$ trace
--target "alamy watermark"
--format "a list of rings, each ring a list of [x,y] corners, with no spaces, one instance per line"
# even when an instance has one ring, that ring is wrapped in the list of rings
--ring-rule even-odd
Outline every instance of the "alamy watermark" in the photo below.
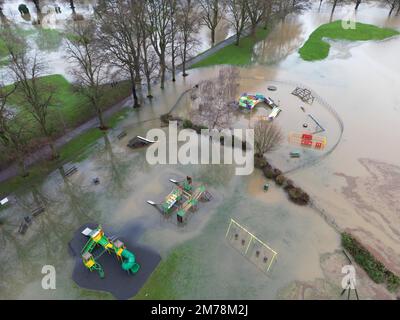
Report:
[[[254,170],[254,129],[233,129],[215,130],[202,129],[200,135],[191,129],[183,129],[178,132],[178,126],[176,121],[170,121],[168,129],[168,140],[166,133],[161,129],[151,129],[147,134],[146,139],[156,141],[153,145],[149,146],[146,154],[146,158],[149,164],[181,164],[185,165],[190,164],[219,164],[236,165],[235,171],[236,175],[250,175]],[[223,139],[223,149],[221,146],[221,139]],[[223,160],[221,156],[221,150],[223,150]]]
[[[344,265],[342,269],[342,273],[346,275],[342,278],[341,286],[342,285],[343,290],[349,290],[347,289],[355,290],[356,286],[356,271],[353,265]]]
[[[44,265],[42,268],[41,273],[44,274],[44,275],[41,282],[42,289],[47,290],[55,290],[56,288],[56,271],[54,266],[50,265]]]

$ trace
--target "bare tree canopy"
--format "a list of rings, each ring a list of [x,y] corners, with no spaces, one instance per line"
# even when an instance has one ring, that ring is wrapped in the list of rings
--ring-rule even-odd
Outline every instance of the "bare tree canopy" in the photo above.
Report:
[[[235,100],[238,86],[238,72],[236,68],[232,67],[225,67],[220,70],[218,78],[215,81],[207,80],[203,82],[199,85],[199,89],[198,108],[192,111],[192,118],[194,122],[200,125],[206,126],[210,129],[221,129],[228,128],[231,124],[234,111],[232,100],[233,102]]]
[[[52,133],[48,123],[48,112],[49,106],[53,104],[54,88],[51,84],[39,80],[45,73],[46,69],[44,63],[39,59],[38,54],[28,55],[27,50],[27,46],[24,40],[13,32],[11,28],[6,28],[1,34],[4,40],[9,56],[9,69],[14,78],[14,82],[18,84],[17,92],[22,98],[21,107],[32,116],[37,123],[43,135],[46,137],[52,152],[52,158],[58,158],[59,155],[55,147],[52,137]]]
[[[182,74],[184,77],[187,76],[186,69],[186,63],[189,56],[192,50],[197,46],[199,42],[196,37],[196,33],[200,26],[200,16],[198,11],[194,0],[179,0],[178,7],[177,19],[178,31],[178,39],[180,43],[180,55],[182,63]]]
[[[223,1],[219,0],[199,0],[199,3],[201,7],[202,11],[202,19],[204,24],[210,29],[211,33],[211,42],[213,47],[215,45],[216,37],[216,29],[219,23],[222,18],[222,9],[223,11],[222,5],[224,4]]]
[[[151,43],[156,53],[159,58],[161,78],[160,80],[161,82],[161,89],[164,89],[165,84],[166,68],[167,70],[166,57],[167,49],[171,42],[171,30],[170,26],[172,17],[171,16],[171,1],[175,0],[147,0],[146,5],[146,15],[148,22],[147,26],[148,30],[148,34],[150,38]]]
[[[129,76],[131,82],[132,92],[134,103],[133,107],[137,107],[140,105],[137,93],[136,84],[140,82],[140,67],[141,63],[140,58],[141,46],[143,41],[142,37],[143,35],[142,31],[144,22],[142,19],[144,12],[144,7],[140,1],[132,1],[128,2],[111,0],[101,0],[96,10],[96,16],[99,20],[100,28],[98,35],[100,41],[99,45],[109,57],[109,63],[126,72]]]
[[[279,147],[279,146],[283,141],[283,135],[280,129],[277,125],[272,122],[261,120],[256,123],[254,130],[254,140],[255,156],[261,156],[266,153],[274,150]]]
[[[240,45],[240,38],[245,27],[246,27],[249,20],[249,16],[246,7],[245,2],[248,0],[227,0],[227,5],[229,16],[231,18],[228,19],[231,24],[234,28],[236,33],[236,45]]]
[[[67,44],[67,58],[72,66],[70,71],[79,87],[80,92],[88,98],[98,117],[99,121],[100,129],[106,129],[107,127],[104,120],[102,108],[100,103],[103,93],[103,86],[107,81],[107,59],[100,47],[98,39],[96,38],[97,28],[93,21],[89,21],[82,23],[73,23],[70,28]]]

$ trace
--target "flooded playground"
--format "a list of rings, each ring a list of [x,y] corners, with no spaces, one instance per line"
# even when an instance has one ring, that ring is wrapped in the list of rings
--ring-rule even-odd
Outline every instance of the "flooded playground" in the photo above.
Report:
[[[304,150],[285,141],[279,149],[267,155],[269,160],[309,193],[322,212],[290,203],[284,191],[271,183],[270,191],[264,192],[262,187],[266,180],[259,169],[247,177],[235,176],[234,165],[149,165],[146,159],[146,149],[132,150],[126,146],[130,138],[139,135],[144,137],[149,129],[161,126],[160,115],[170,111],[181,94],[203,80],[215,78],[221,66],[190,70],[189,77],[168,84],[163,92],[156,88],[153,101],[129,112],[116,129],[111,131],[69,165],[77,167],[78,172],[65,179],[59,171],[52,172],[42,183],[26,186],[13,195],[14,204],[1,212],[0,299],[82,299],[113,298],[110,294],[82,289],[71,280],[74,262],[67,245],[77,228],[91,221],[117,229],[134,225],[136,240],[155,249],[163,257],[160,266],[169,276],[156,288],[145,285],[138,298],[233,299],[308,299],[317,298],[340,299],[342,274],[341,269],[346,262],[341,250],[339,233],[332,226],[351,231],[378,257],[395,272],[400,273],[400,150],[396,148],[399,138],[400,100],[397,89],[400,85],[400,63],[395,52],[400,52],[400,37],[378,42],[333,42],[329,57],[323,61],[310,63],[300,59],[297,50],[315,28],[330,20],[330,7],[314,5],[311,10],[279,22],[267,39],[255,48],[252,66],[240,69],[240,92],[264,93],[279,102],[282,112],[276,120],[287,138],[290,132],[302,131],[304,122],[314,131],[316,125],[307,115],[311,114],[324,126],[327,145],[324,150]],[[179,227],[161,218],[159,213],[145,201],[151,199],[159,201],[172,190],[171,178],[178,180],[188,176],[206,185],[214,200],[201,206],[185,227]],[[263,273],[226,243],[225,236],[231,219],[235,219],[277,252],[277,259],[268,274]],[[369,2],[359,8],[357,21],[400,29],[400,17],[387,18],[387,10]],[[361,269],[357,268],[360,299],[394,298],[383,287],[372,283]],[[57,289],[48,291],[41,289],[43,265],[53,265],[57,272]],[[39,204],[45,204],[47,210],[32,222],[24,236],[17,233],[19,222]],[[306,104],[290,93],[298,86],[310,88],[319,98],[311,105]],[[265,109],[257,109],[251,114],[238,115],[233,126],[247,128],[255,117],[268,115]],[[337,9],[334,19],[344,18],[353,7],[346,5]],[[180,102],[176,112],[180,114],[187,112],[190,104],[187,97]],[[300,159],[291,159],[288,152],[299,148],[302,153]],[[271,84],[278,88],[274,93],[266,90]],[[123,140],[117,137],[122,130],[128,134]],[[101,184],[93,185],[92,178],[99,178]]]

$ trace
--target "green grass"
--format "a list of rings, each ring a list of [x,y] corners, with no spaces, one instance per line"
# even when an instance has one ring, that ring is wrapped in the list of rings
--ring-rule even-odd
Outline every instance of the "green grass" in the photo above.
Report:
[[[17,35],[25,38],[35,33],[36,31],[33,29],[29,29],[15,28],[13,29],[16,34]],[[0,59],[6,58],[8,55],[8,51],[6,47],[5,41],[0,36]],[[2,61],[1,63],[0,61],[0,66],[6,64],[6,62]]]
[[[76,91],[72,85],[61,75],[52,75],[39,78],[39,85],[44,87],[48,86],[52,86],[55,91],[53,102],[49,108],[48,125],[54,136],[60,136],[63,132],[64,123],[67,128],[73,128],[93,117],[95,113],[87,98]],[[129,96],[131,90],[129,82],[124,82],[115,87],[106,86],[106,92],[101,101],[102,108],[105,109]],[[17,91],[14,95],[10,97],[8,103],[20,110],[25,118],[33,124],[35,123],[31,115],[24,110],[23,106],[25,102],[21,93]],[[38,127],[32,131],[31,138],[39,137],[40,135]],[[4,90],[10,90],[13,86],[8,86]]]
[[[0,183],[0,195],[5,195],[13,192],[25,186],[29,186],[33,184],[41,181],[52,171],[59,167],[63,163],[70,161],[78,162],[84,160],[87,154],[84,154],[84,150],[87,149],[101,138],[103,137],[104,133],[100,130],[96,128],[92,128],[73,139],[64,145],[59,149],[60,157],[57,161],[43,161],[29,168],[29,176],[24,178],[20,176],[14,177],[6,181]],[[130,111],[128,108],[124,108],[107,119],[107,122],[110,128],[115,128],[121,120],[125,118]]]
[[[195,68],[206,67],[214,65],[218,65],[225,64],[243,66],[251,63],[252,54],[254,45],[258,42],[266,38],[269,32],[268,30],[262,28],[256,29],[256,36],[254,37],[250,35],[242,38],[239,46],[234,45],[236,44],[231,44],[223,48],[201,61],[190,67]]]
[[[400,278],[387,269],[380,261],[376,260],[374,256],[355,239],[351,235],[347,233],[343,233],[341,237],[342,237],[342,244],[345,249],[353,256],[355,260],[366,272],[373,281],[377,283],[385,283],[390,291],[397,291],[400,287]]]
[[[381,28],[373,25],[360,23],[356,23],[356,29],[344,29],[342,26],[342,21],[341,20],[322,25],[313,32],[305,43],[300,49],[299,52],[302,59],[308,61],[313,61],[322,60],[329,56],[330,44],[324,41],[323,38],[327,38],[337,40],[358,41],[377,40],[381,40],[395,36],[400,34],[400,32],[393,29],[385,28]]]
[[[174,299],[178,298],[175,291],[174,286],[174,278],[179,277],[178,271],[180,264],[185,263],[185,249],[181,247],[179,250],[176,249],[171,252],[165,260],[162,260],[158,266],[149,279],[134,298],[134,299],[139,300],[144,300],[148,299],[155,300]]]

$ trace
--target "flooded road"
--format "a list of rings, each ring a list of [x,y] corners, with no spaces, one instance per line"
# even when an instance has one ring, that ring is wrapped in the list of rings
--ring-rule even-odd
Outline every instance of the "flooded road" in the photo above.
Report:
[[[247,177],[235,176],[233,165],[149,165],[145,156],[146,150],[132,151],[125,146],[130,138],[137,135],[145,136],[148,130],[160,125],[159,116],[170,110],[182,92],[205,79],[216,78],[219,67],[190,70],[190,76],[167,86],[164,92],[156,91],[152,103],[130,112],[120,125],[77,160],[78,173],[65,180],[57,170],[49,176],[45,182],[19,191],[16,195],[16,204],[2,212],[0,260],[3,264],[0,279],[0,299],[111,298],[108,294],[79,289],[71,280],[73,261],[68,252],[68,242],[76,228],[85,223],[93,221],[117,228],[131,224],[140,226],[138,240],[155,248],[167,262],[171,252],[182,256],[185,262],[174,265],[159,292],[169,292],[164,298],[229,298],[233,299],[316,298],[341,298],[341,268],[346,262],[340,252],[340,236],[317,212],[308,207],[300,207],[289,202],[285,193],[273,183],[266,194],[262,189],[265,180],[259,170]],[[298,107],[302,105],[324,123],[329,144],[339,140],[337,148],[322,161],[292,172],[288,176],[309,193],[317,204],[326,209],[326,214],[342,229],[353,233],[391,268],[399,274],[400,256],[399,150],[396,146],[399,138],[400,101],[398,95],[400,64],[396,54],[400,49],[400,38],[377,42],[355,43],[334,43],[329,57],[323,61],[312,63],[300,60],[297,50],[313,30],[330,19],[330,7],[315,8],[297,17],[289,17],[276,28],[264,43],[259,44],[254,53],[255,65],[241,70],[240,92],[265,92],[269,84],[277,84],[278,90],[270,95],[281,104],[283,110],[277,121],[287,134],[290,130],[300,130],[305,119]],[[160,219],[159,213],[147,204],[145,200],[159,201],[172,190],[169,178],[179,179],[188,175],[206,184],[215,199],[201,206],[184,230]],[[262,273],[226,243],[224,237],[231,217],[237,220],[278,252],[277,261],[268,275]],[[307,107],[291,94],[296,82],[312,89],[336,110],[345,125],[342,138],[337,123],[319,102]],[[400,19],[387,18],[387,10],[364,3],[357,15],[359,21],[400,29]],[[288,156],[291,146],[285,142],[281,148],[267,156],[270,161],[286,171],[296,166]],[[41,268],[49,263],[57,269],[57,289],[51,292],[41,289]],[[362,298],[392,298],[381,286],[372,286],[360,269]],[[19,223],[38,203],[46,205],[46,212],[36,218],[24,236],[17,234]],[[298,161],[307,162],[324,155],[312,150]],[[250,120],[243,115],[235,125],[245,128]],[[337,9],[336,18],[348,11],[350,7]],[[123,129],[129,134],[120,141],[116,137]],[[102,182],[95,186],[91,182],[95,176]],[[155,292],[142,292],[150,299]],[[183,103],[184,110],[190,105]]]

